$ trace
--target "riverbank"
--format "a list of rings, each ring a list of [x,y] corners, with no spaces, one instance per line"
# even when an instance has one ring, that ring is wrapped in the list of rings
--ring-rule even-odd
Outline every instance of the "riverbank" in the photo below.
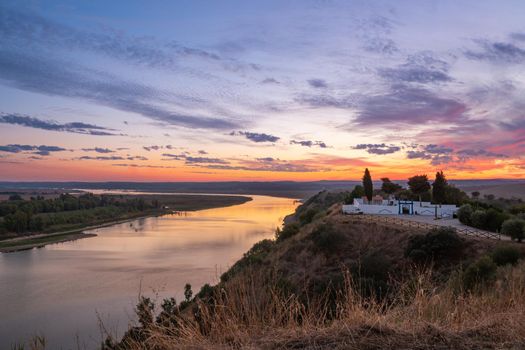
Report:
[[[70,229],[47,233],[38,233],[0,240],[0,253],[8,253],[40,247],[50,244],[58,243],[97,236],[95,234],[83,232],[143,218],[159,216],[181,212],[202,210],[240,205],[252,200],[252,198],[244,196],[193,195],[131,195],[122,195],[128,198],[138,198],[150,201],[158,201],[161,207],[157,209],[150,209],[135,213],[127,213],[122,216],[108,220],[99,220],[86,224],[73,225]]]

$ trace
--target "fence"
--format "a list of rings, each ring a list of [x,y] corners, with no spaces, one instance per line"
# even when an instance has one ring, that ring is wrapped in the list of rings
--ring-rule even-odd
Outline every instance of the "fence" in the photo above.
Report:
[[[435,224],[410,220],[405,218],[362,214],[350,214],[353,218],[361,221],[368,222],[391,224],[397,226],[402,226],[420,229],[430,229],[444,227],[448,227],[454,229],[457,233],[469,236],[492,239],[501,240],[501,234],[465,227],[458,227]]]

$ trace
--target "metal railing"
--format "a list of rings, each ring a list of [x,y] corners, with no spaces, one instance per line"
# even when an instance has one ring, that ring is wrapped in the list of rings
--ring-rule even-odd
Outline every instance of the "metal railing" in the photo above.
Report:
[[[491,239],[501,240],[501,234],[477,229],[473,228],[463,227],[448,226],[416,221],[403,218],[377,215],[363,214],[347,214],[354,219],[366,222],[370,222],[381,223],[420,229],[431,229],[443,227],[447,227],[453,229],[459,234],[463,234],[469,236]]]

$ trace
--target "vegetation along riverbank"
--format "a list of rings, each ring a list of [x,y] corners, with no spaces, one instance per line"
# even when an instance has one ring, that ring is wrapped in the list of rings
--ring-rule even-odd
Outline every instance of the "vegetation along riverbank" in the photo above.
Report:
[[[26,200],[15,194],[10,196],[8,200],[0,201],[0,252],[8,252],[42,246],[48,244],[94,236],[84,234],[83,231],[143,217],[157,216],[175,212],[200,210],[242,204],[252,199],[245,196],[191,195],[182,195],[176,194],[170,195],[95,195],[88,193],[82,194],[61,194],[55,198],[46,198],[38,196]]]

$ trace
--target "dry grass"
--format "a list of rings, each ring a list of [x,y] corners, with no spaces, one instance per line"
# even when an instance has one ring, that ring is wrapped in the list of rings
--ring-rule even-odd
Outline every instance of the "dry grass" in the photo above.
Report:
[[[525,348],[525,262],[515,267],[500,268],[497,281],[494,285],[476,293],[465,293],[451,283],[441,289],[433,286],[431,272],[418,273],[416,280],[403,282],[396,297],[388,302],[378,302],[363,298],[358,294],[349,273],[345,273],[345,287],[337,293],[335,313],[324,295],[314,300],[300,300],[297,296],[281,294],[276,286],[263,285],[261,276],[246,273],[226,284],[214,297],[214,302],[208,303],[197,301],[195,309],[198,315],[195,319],[187,314],[179,319],[179,325],[176,329],[153,324],[145,330],[145,340],[138,342],[127,340],[122,349],[228,349],[390,349],[394,348],[411,349],[518,349]]]

